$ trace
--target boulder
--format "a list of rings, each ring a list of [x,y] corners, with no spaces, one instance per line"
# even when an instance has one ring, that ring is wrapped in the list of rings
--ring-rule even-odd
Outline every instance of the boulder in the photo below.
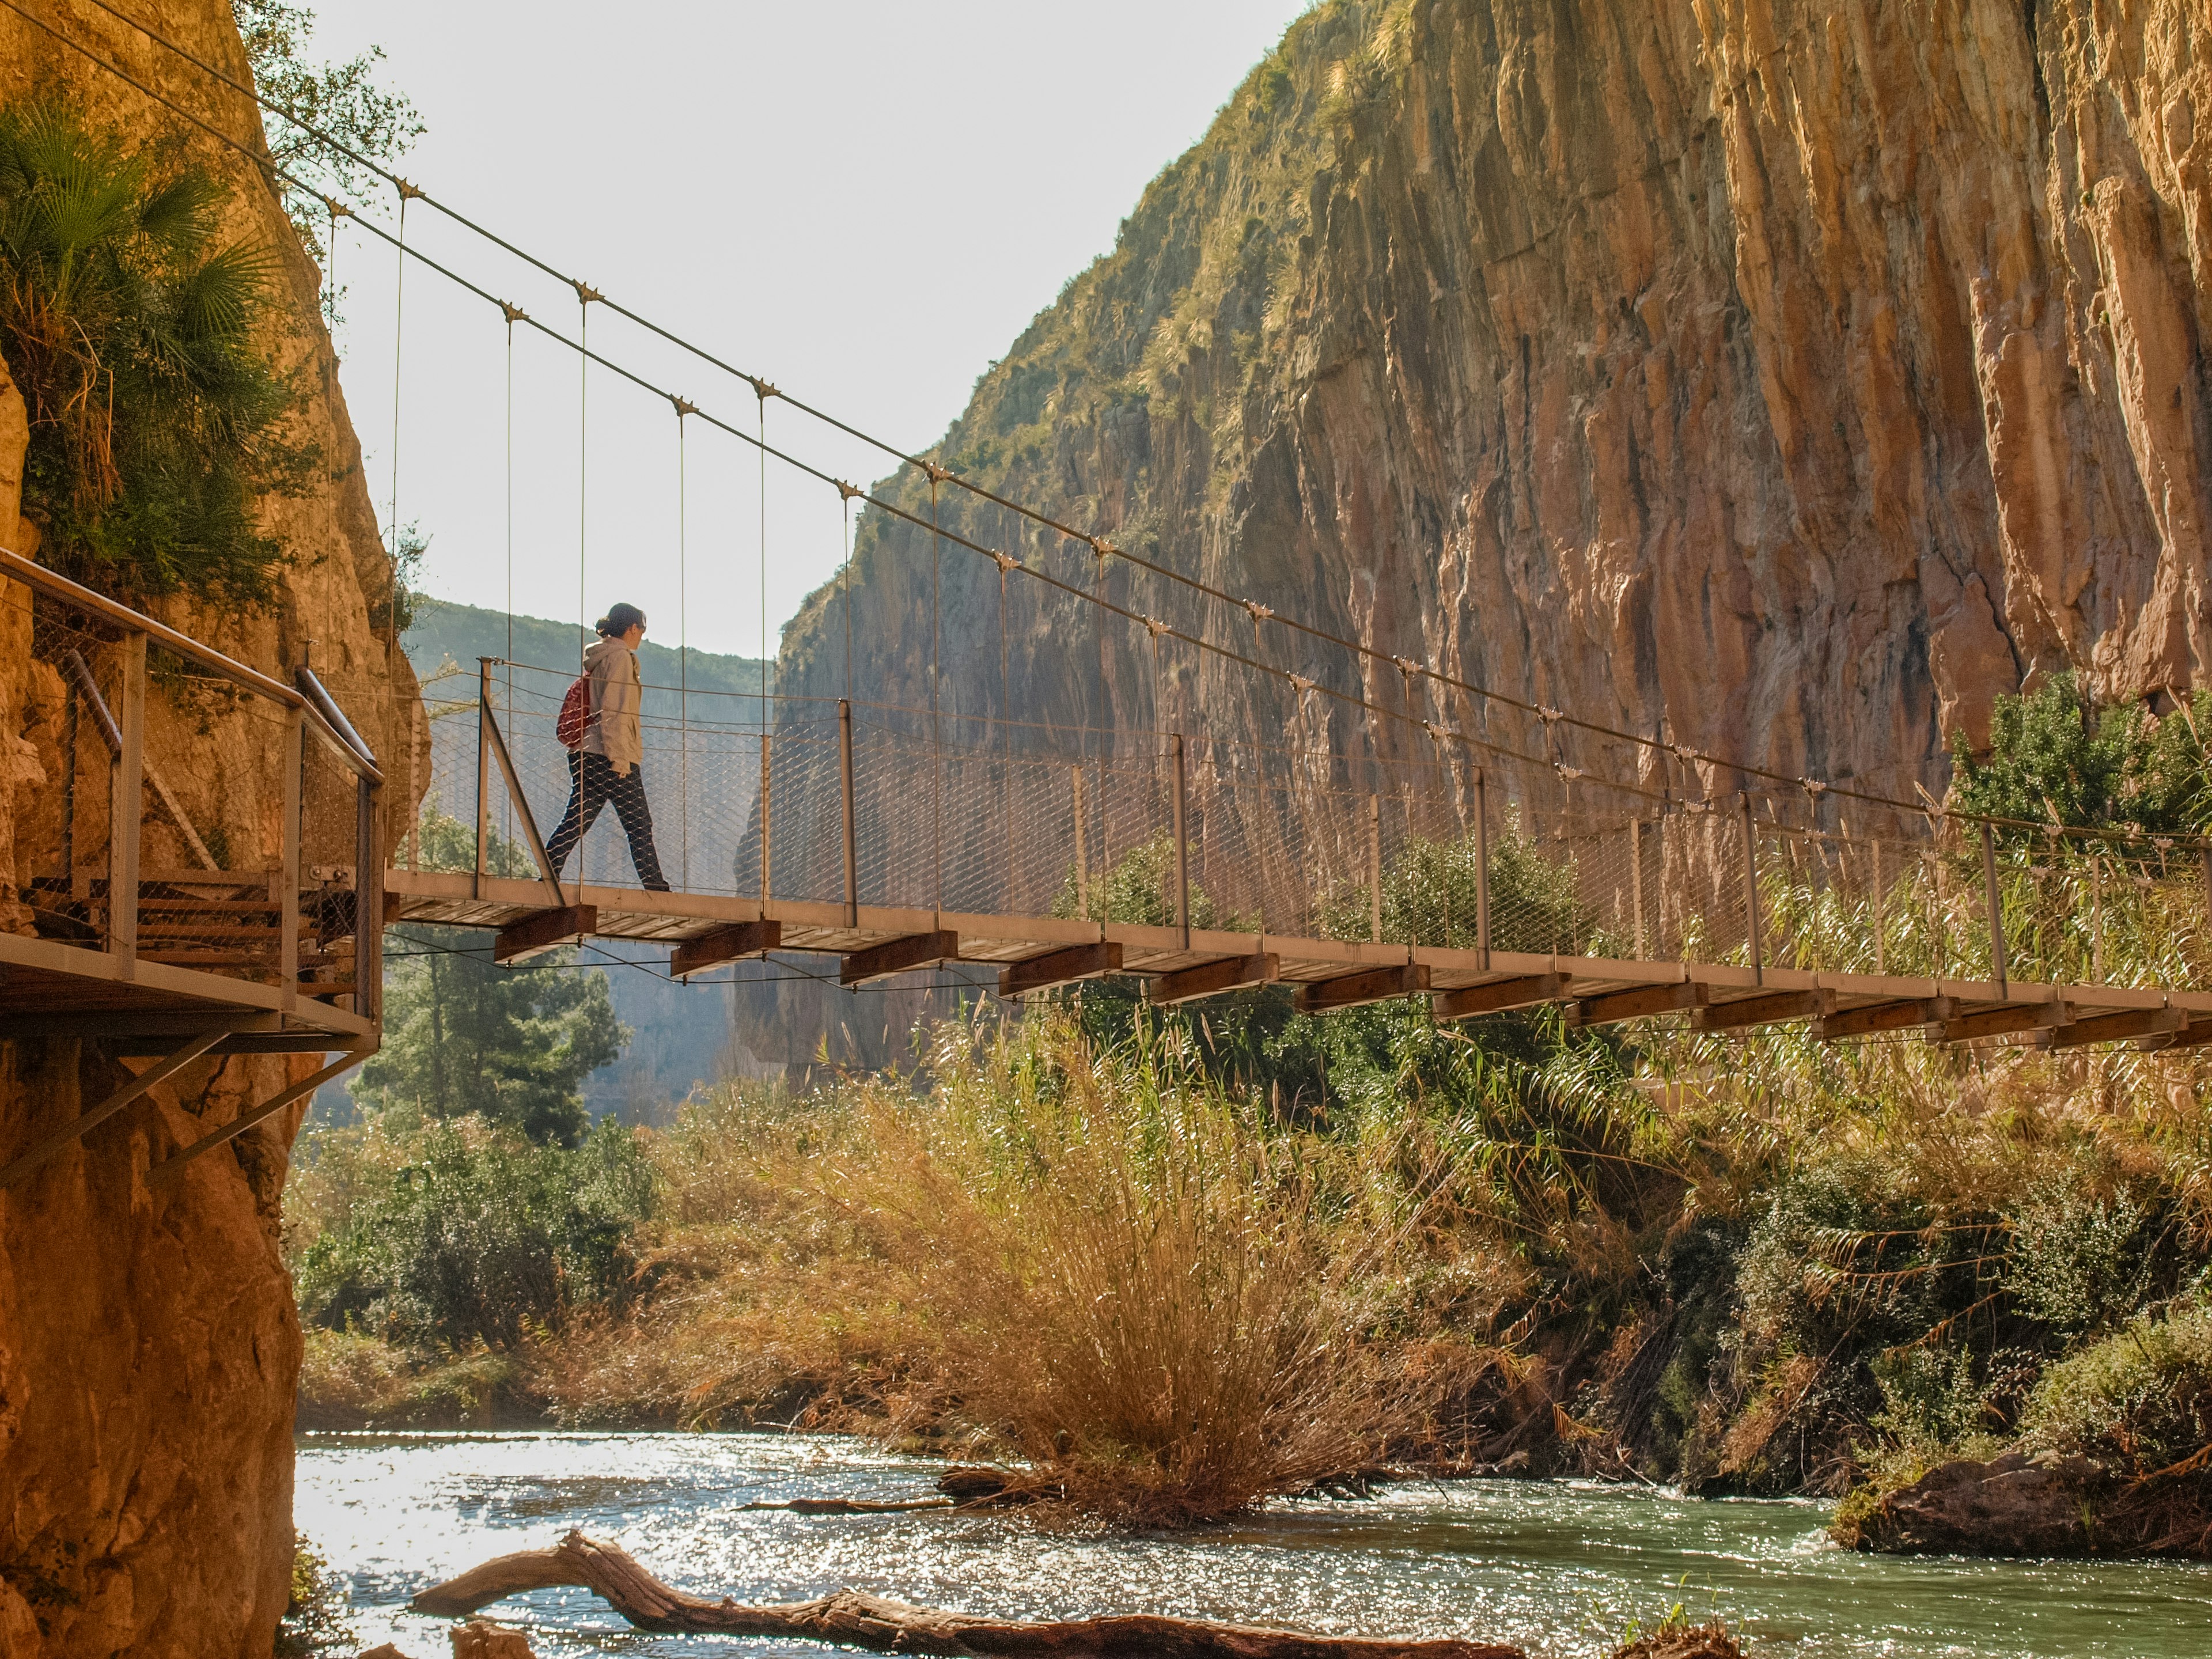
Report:
[[[2085,1457],[2035,1456],[2014,1450],[1986,1463],[1964,1460],[1942,1464],[1909,1486],[1888,1493],[1857,1522],[1856,1547],[1885,1553],[2031,1556],[2082,1555],[2097,1553],[2094,1522],[2097,1501],[2109,1492],[2112,1480],[2101,1466]]]

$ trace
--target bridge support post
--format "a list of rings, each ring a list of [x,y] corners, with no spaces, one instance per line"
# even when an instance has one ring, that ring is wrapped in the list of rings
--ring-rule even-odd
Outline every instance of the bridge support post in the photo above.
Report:
[[[842,826],[844,893],[847,927],[858,927],[857,848],[851,701],[839,699],[839,732]]]
[[[1489,893],[1489,841],[1486,804],[1486,781],[1484,769],[1478,767],[1474,773],[1475,803],[1476,912],[1477,953],[1480,966],[1486,971],[1491,964],[1491,939]]]
[[[1878,838],[1871,841],[1872,911],[1875,974],[1879,977],[1886,975],[1885,948],[1886,895],[1881,842]]]
[[[119,745],[114,757],[114,783],[110,793],[112,815],[109,921],[113,949],[125,980],[135,975],[139,908],[139,879],[143,806],[144,708],[147,678],[147,635],[132,630],[123,641]]]
[[[1370,895],[1370,942],[1379,943],[1382,939],[1382,898],[1380,842],[1380,794],[1370,792],[1368,801],[1368,868]]]
[[[473,896],[482,899],[489,871],[490,769],[492,762],[491,714],[492,659],[480,657],[479,716],[476,802],[476,841]],[[578,849],[580,881],[581,848]]]
[[[761,735],[761,755],[759,796],[761,837],[760,902],[764,906],[771,898],[771,759],[772,735],[764,730]]]
[[[296,1006],[298,998],[304,765],[306,756],[306,724],[303,712],[295,707],[285,712],[282,763],[283,767],[281,886],[279,902],[279,974],[283,1010],[289,1014]]]
[[[1989,931],[1993,976],[2000,1000],[2008,996],[2008,968],[2002,920],[2002,899],[1994,852],[1993,831],[1986,819],[1980,827],[1985,895],[1985,911]]]
[[[1747,959],[1756,982],[1763,984],[1763,956],[1756,857],[1756,830],[1749,791],[1739,792],[1741,821],[1745,843],[1745,891]]]
[[[1085,787],[1082,764],[1071,767],[1073,787],[1074,873],[1079,918],[1088,919],[1087,861]]]
[[[1634,952],[1638,960],[1647,960],[1644,870],[1644,822],[1638,813],[1632,817],[1629,824],[1631,837],[1631,884],[1634,920],[1632,931]]]
[[[1185,741],[1179,732],[1173,737],[1174,788],[1173,814],[1177,888],[1176,919],[1183,950],[1190,948],[1189,891],[1188,852]]]

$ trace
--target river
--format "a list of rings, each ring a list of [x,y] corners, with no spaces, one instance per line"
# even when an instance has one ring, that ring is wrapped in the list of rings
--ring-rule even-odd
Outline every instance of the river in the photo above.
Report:
[[[1365,1634],[1452,1634],[1519,1644],[1545,1659],[1606,1653],[1632,1619],[1653,1620],[1674,1601],[1728,1618],[1753,1653],[1829,1659],[1875,1655],[2199,1659],[2212,1650],[2212,1565],[2157,1563],[1995,1562],[1864,1557],[1826,1544],[1826,1506],[1803,1501],[1688,1501],[1661,1491],[1573,1482],[1474,1481],[1395,1487],[1372,1501],[1277,1504],[1244,1523],[1186,1534],[1104,1535],[1008,1515],[809,1516],[737,1506],[805,1496],[882,1498],[924,1495],[940,1466],[832,1436],[531,1433],[469,1435],[301,1435],[299,1443],[296,1522],[349,1584],[362,1646],[392,1640],[415,1659],[445,1659],[443,1623],[403,1611],[414,1589],[501,1553],[550,1544],[571,1526],[619,1540],[651,1571],[684,1589],[751,1601],[798,1599],[848,1585],[912,1601],[1036,1619],[1141,1610]],[[529,1626],[539,1656],[823,1654],[810,1644],[640,1635],[585,1592],[544,1592],[497,1607],[495,1616]]]

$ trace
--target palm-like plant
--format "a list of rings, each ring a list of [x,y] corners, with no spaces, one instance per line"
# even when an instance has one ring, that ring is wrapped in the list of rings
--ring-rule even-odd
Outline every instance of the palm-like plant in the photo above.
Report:
[[[297,487],[312,458],[283,441],[280,429],[295,396],[260,349],[272,260],[265,252],[217,241],[223,186],[191,166],[166,166],[86,125],[69,107],[44,102],[0,112],[0,347],[27,401],[32,434],[25,468],[25,511],[40,527],[46,562],[75,577],[131,599],[186,589],[249,603],[267,598],[281,551],[258,524],[257,496]]]

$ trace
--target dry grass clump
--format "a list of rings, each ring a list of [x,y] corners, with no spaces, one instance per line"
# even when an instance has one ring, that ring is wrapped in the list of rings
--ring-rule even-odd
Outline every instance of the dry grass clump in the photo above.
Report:
[[[1132,1524],[1181,1524],[1217,1518],[1361,1466],[1417,1413],[1399,1358],[1405,1278],[1424,1207],[1418,1199],[1374,1180],[1339,1146],[1276,1129],[1176,1064],[1173,1053],[1094,1054],[1069,1028],[1043,1020],[1023,1033],[940,1030],[937,1091],[921,1100],[872,1093],[864,1104],[871,1160],[838,1170],[850,1209],[872,1224],[932,1339],[931,1372],[956,1413],[1030,1463],[1036,1480],[1089,1511]]]
[[[1480,1283],[1425,1225],[1431,1207],[1394,1156],[1370,1167],[1355,1150],[1274,1126],[1163,1047],[1098,1054],[1063,1018],[942,1026],[925,1059],[931,1086],[858,1081],[801,1101],[728,1090],[693,1103],[656,1152],[665,1185],[660,1231],[641,1259],[654,1284],[639,1315],[568,1336],[544,1382],[570,1421],[648,1407],[683,1423],[782,1421],[859,1429],[1020,1462],[1019,1481],[1118,1522],[1176,1525],[1218,1518],[1364,1465],[1423,1419],[1422,1403],[1467,1370],[1434,1313],[1440,1284]]]

